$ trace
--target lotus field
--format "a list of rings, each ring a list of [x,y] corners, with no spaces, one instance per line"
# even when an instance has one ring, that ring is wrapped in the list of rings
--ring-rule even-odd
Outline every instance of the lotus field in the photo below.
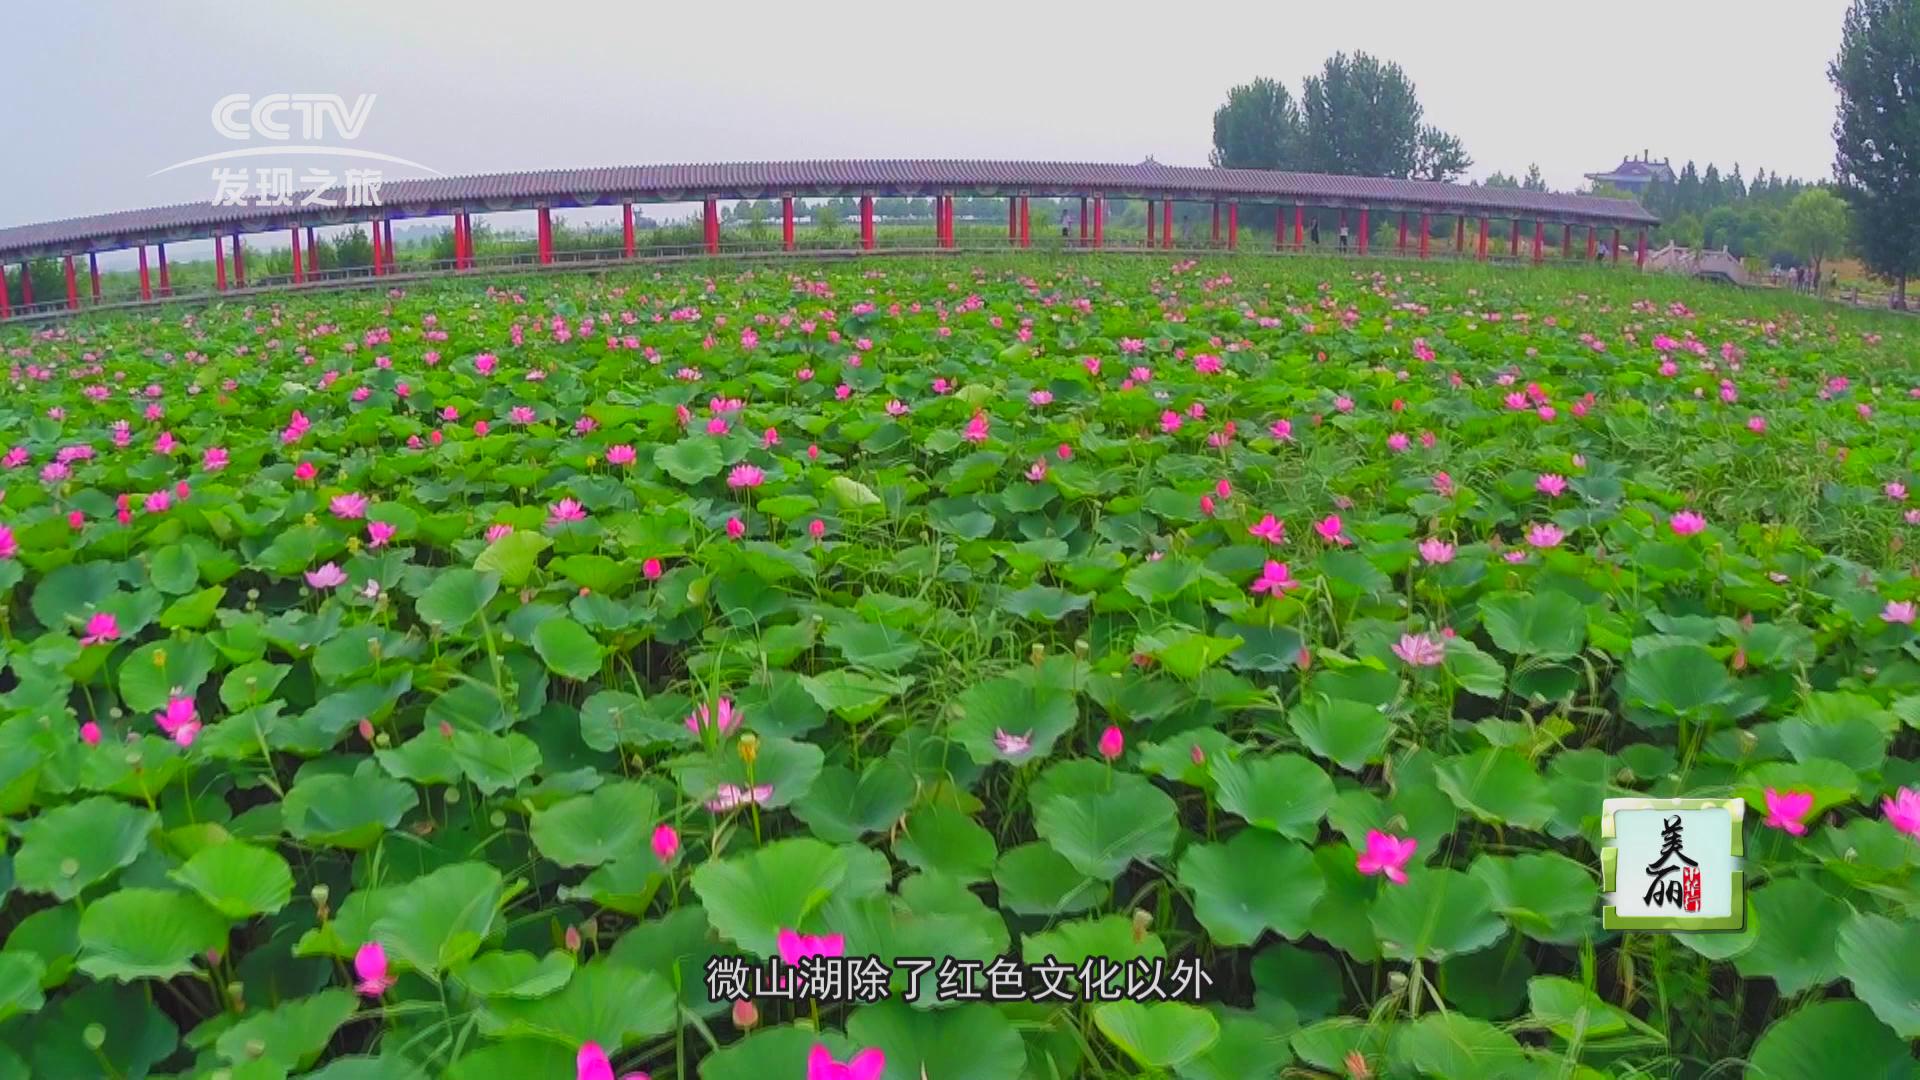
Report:
[[[1920,535],[1920,345],[1910,323],[1607,270],[1530,271],[1246,259],[964,257],[536,276],[249,300],[0,330],[9,376],[0,418],[0,808],[8,822],[0,930],[0,1077],[1006,1080],[1120,1076],[1549,1078],[1754,1076],[1768,1080],[1911,1077],[1920,1022],[1920,590],[1906,546]],[[1600,803],[1631,795],[1745,799],[1746,929],[1675,935],[1601,929]]]

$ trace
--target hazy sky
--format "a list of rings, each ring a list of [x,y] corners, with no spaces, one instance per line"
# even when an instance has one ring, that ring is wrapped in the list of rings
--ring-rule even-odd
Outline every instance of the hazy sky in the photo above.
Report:
[[[1343,0],[1337,3],[973,3],[655,4],[598,0],[492,3],[475,0],[329,0],[313,3],[101,0],[82,4],[7,4],[1,33],[11,45],[0,141],[0,225],[212,197],[211,165],[148,176],[172,162],[237,146],[213,131],[212,104],[227,93],[320,92],[379,95],[357,147],[413,159],[448,173],[655,162],[823,157],[996,157],[1205,164],[1213,112],[1230,86],[1264,74],[1293,87],[1335,50],[1364,50],[1401,63],[1416,83],[1430,122],[1462,136],[1479,176],[1539,164],[1551,186],[1568,189],[1630,152],[1780,171],[1812,178],[1830,174],[1833,97],[1824,69],[1837,45],[1843,0],[1469,0]]]

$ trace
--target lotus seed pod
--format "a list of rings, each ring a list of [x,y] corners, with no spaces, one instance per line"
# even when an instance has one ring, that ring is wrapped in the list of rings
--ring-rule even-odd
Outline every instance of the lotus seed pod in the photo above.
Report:
[[[448,805],[453,805],[458,804],[461,800],[461,794],[458,788],[450,788],[446,793],[444,797],[445,801]]]
[[[507,823],[507,817],[504,811],[496,810],[489,816],[489,822],[492,827],[497,829],[504,828]]]
[[[97,1051],[103,1047],[107,1033],[105,1027],[98,1023],[92,1023],[85,1026],[83,1030],[83,1040],[88,1047]]]
[[[1388,982],[1390,989],[1397,991],[1404,990],[1408,983],[1408,979],[1406,973],[1399,971],[1394,971],[1389,973]]]
[[[756,761],[759,741],[756,735],[748,733],[741,736],[738,745],[738,753],[742,760],[751,767]]]

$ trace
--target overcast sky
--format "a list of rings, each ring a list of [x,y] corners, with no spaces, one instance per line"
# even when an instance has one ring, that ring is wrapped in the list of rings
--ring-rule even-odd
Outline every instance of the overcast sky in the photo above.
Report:
[[[239,146],[215,133],[209,117],[215,100],[232,93],[314,92],[378,96],[357,147],[412,159],[449,174],[609,164],[820,157],[990,157],[1205,164],[1213,111],[1232,85],[1268,75],[1294,88],[1332,52],[1362,50],[1400,62],[1417,85],[1429,121],[1459,135],[1476,162],[1471,177],[1540,165],[1550,185],[1563,190],[1645,148],[1655,156],[1824,178],[1831,171],[1834,96],[1824,70],[1836,47],[1846,0],[1343,0],[1337,3],[975,3],[651,4],[619,0],[555,0],[523,5],[451,0],[327,0],[323,3],[104,0],[86,4],[7,4],[0,26],[9,54],[0,140],[0,225],[213,197],[209,165],[149,176],[170,163]]]

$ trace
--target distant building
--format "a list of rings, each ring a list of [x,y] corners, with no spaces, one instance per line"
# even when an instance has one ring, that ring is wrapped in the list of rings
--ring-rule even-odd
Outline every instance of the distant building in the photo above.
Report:
[[[1642,195],[1654,182],[1671,183],[1676,182],[1676,175],[1665,158],[1655,162],[1645,150],[1638,158],[1629,156],[1611,171],[1585,174],[1586,178],[1597,185],[1603,183],[1636,195]]]

